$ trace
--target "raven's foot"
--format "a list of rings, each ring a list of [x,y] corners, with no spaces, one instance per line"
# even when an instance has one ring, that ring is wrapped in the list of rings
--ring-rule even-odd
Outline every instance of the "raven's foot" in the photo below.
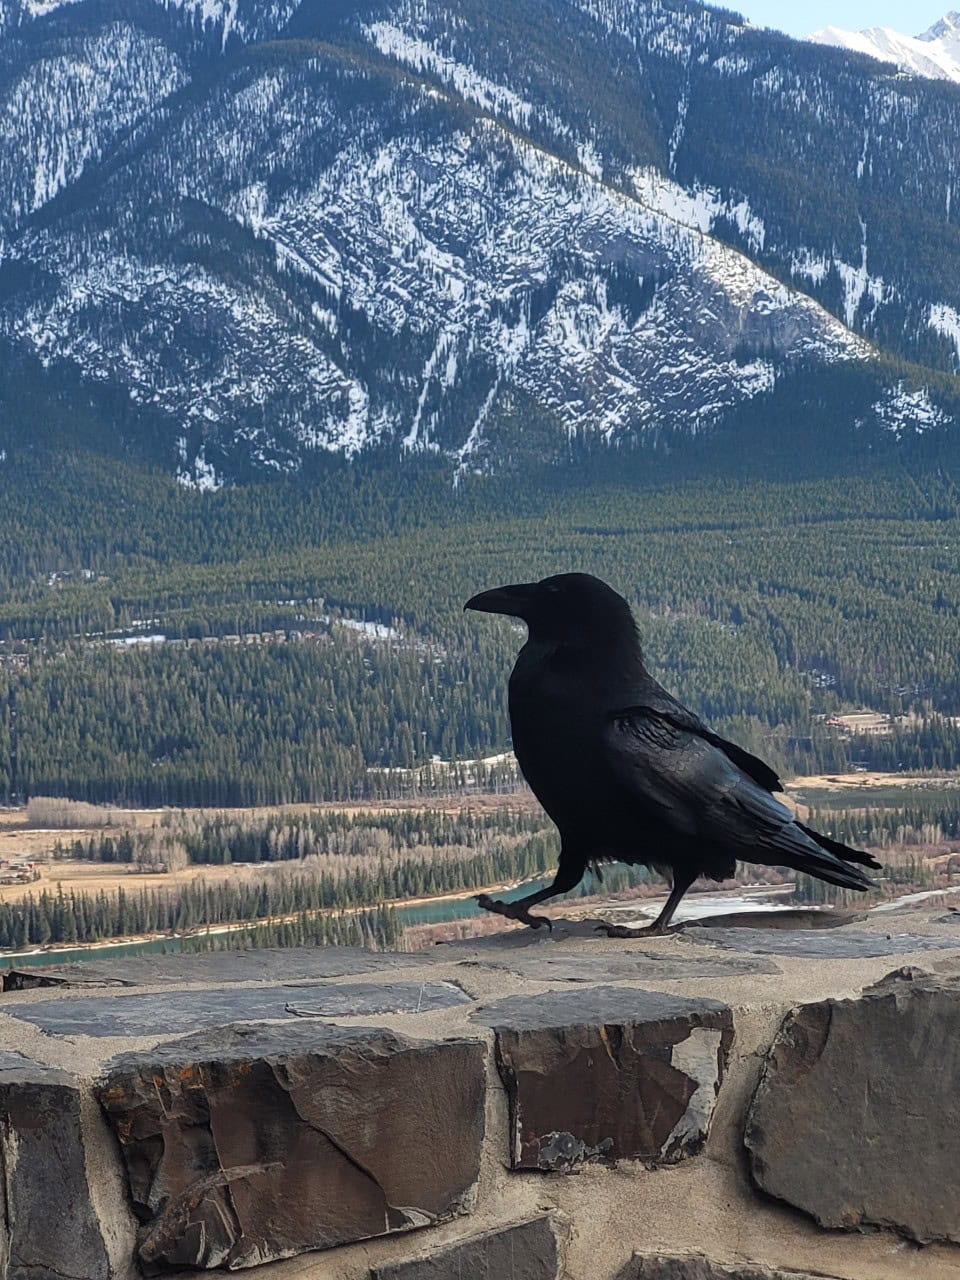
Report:
[[[507,902],[492,899],[489,895],[481,894],[477,898],[478,905],[483,909],[501,915],[506,918],[526,924],[532,928],[538,929],[545,924],[552,932],[552,923],[546,916],[532,916],[522,900],[515,902]]]
[[[683,925],[661,925],[656,922],[647,926],[634,928],[602,922],[595,926],[595,931],[605,933],[608,938],[620,938],[661,937],[668,936],[680,930]]]

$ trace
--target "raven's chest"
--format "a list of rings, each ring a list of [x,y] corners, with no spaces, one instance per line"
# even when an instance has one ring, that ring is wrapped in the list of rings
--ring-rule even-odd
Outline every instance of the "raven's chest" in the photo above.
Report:
[[[548,811],[553,812],[567,788],[574,784],[581,786],[597,768],[609,694],[592,663],[561,649],[548,649],[528,644],[520,653],[509,684],[509,704],[514,750],[525,777]]]

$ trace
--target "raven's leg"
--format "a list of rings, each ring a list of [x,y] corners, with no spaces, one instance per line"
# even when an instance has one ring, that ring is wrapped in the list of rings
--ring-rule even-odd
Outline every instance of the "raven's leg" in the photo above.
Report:
[[[669,925],[680,902],[697,877],[698,872],[676,869],[674,873],[672,890],[664,906],[656,920],[650,925],[639,928],[632,928],[604,923],[597,925],[597,930],[606,933],[608,937],[629,938],[647,936],[663,936],[669,933]]]
[[[529,913],[529,908],[555,895],[567,892],[575,887],[583,877],[584,864],[574,857],[566,861],[562,852],[554,882],[543,889],[512,902],[495,901],[486,894],[478,895],[477,902],[481,908],[503,916],[526,924],[535,929],[544,924],[552,930],[551,920],[544,916],[534,916]]]

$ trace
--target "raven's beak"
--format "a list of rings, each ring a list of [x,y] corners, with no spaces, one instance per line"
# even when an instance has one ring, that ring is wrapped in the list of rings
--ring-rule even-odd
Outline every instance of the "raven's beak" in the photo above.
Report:
[[[533,598],[537,583],[527,583],[500,587],[480,593],[474,596],[465,604],[464,609],[524,618]]]

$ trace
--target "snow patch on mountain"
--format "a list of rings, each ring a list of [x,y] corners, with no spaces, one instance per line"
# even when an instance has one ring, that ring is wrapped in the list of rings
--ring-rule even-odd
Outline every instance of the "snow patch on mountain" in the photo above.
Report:
[[[683,60],[710,43],[735,44],[750,23],[739,23],[732,12],[716,13],[710,8],[681,8],[649,0],[568,0],[578,9],[592,18],[608,31],[628,40],[638,48],[643,46],[660,54]]]
[[[861,231],[861,259],[859,265],[850,265],[835,257],[834,264],[840,276],[844,290],[844,317],[846,325],[851,328],[855,325],[861,305],[867,296],[872,301],[874,315],[884,296],[884,285],[882,279],[874,279],[869,273],[867,267],[868,250],[867,245],[867,225],[861,217],[859,223]]]
[[[813,252],[807,248],[803,248],[794,252],[791,258],[791,273],[794,278],[809,280],[814,286],[821,286],[828,276],[833,265],[833,259]]]
[[[203,491],[215,491],[223,486],[223,479],[218,474],[215,468],[206,458],[203,447],[191,460],[189,456],[189,449],[187,437],[182,435],[178,443],[179,462],[176,473],[176,479],[183,487]]]
[[[690,190],[685,189],[656,169],[647,168],[640,170],[632,170],[629,175],[636,195],[642,203],[683,225],[710,235],[722,219],[735,224],[751,251],[758,253],[763,250],[766,237],[766,230],[762,219],[753,212],[746,198],[735,200],[723,197],[720,192],[712,188],[697,186]]]
[[[287,385],[290,370],[297,370],[297,401],[288,420],[288,432],[303,448],[355,452],[366,440],[368,396],[309,336],[291,330],[261,294],[236,288],[197,268],[153,264],[107,252],[91,253],[83,265],[68,271],[67,286],[52,300],[37,301],[26,309],[12,329],[13,335],[27,340],[43,362],[73,361],[91,381],[125,383],[134,402],[154,405],[173,420],[208,430],[213,423],[228,429],[239,413],[267,407]],[[268,424],[249,433],[255,459],[265,467],[285,466],[290,460],[275,455],[279,444]],[[186,468],[196,477],[206,474],[202,459]],[[220,341],[211,349],[210,334],[219,334]]]
[[[393,58],[419,73],[428,72],[437,76],[443,83],[486,112],[505,116],[520,128],[529,129],[533,120],[538,117],[567,133],[562,121],[545,109],[526,101],[513,91],[486,78],[471,67],[445,55],[423,40],[415,37],[390,22],[377,22],[363,28],[363,33],[380,53]]]
[[[166,10],[180,10],[194,22],[205,28],[219,29],[221,37],[221,48],[225,49],[232,35],[245,43],[270,38],[279,33],[299,7],[301,0],[155,0]]]
[[[80,0],[20,0],[22,9],[32,18],[43,17],[66,5],[80,2]]]
[[[0,146],[0,227],[14,225],[40,208],[79,177],[89,163],[102,157],[117,135],[156,106],[159,102],[185,83],[185,75],[176,57],[159,41],[118,22],[78,43],[69,51],[42,58],[14,80],[0,98],[0,136],[8,145]]]
[[[958,362],[960,359],[960,312],[946,304],[935,304],[930,306],[928,316],[928,325],[936,332],[952,341],[956,349]]]
[[[859,263],[849,263],[836,254],[829,256],[815,253],[808,249],[795,250],[789,259],[793,279],[810,281],[816,288],[821,286],[834,271],[839,278],[843,293],[843,308],[844,322],[848,328],[869,326],[875,319],[879,306],[896,298],[896,290],[881,277],[870,273],[868,267],[867,225],[860,219],[861,251]]]
[[[582,167],[593,177],[602,178],[604,157],[593,139],[578,137],[562,118],[543,104],[529,101],[505,85],[490,79],[468,63],[456,58],[444,45],[456,48],[456,41],[448,35],[443,44],[431,43],[419,29],[425,24],[418,20],[416,5],[404,9],[405,27],[396,22],[380,21],[361,27],[362,34],[379,52],[418,73],[434,76],[445,86],[493,117],[509,121],[527,133],[536,126],[547,129],[554,139],[570,144]]]
[[[950,420],[946,414],[933,403],[926,388],[908,389],[902,381],[886,391],[884,395],[873,407],[879,422],[899,439],[908,432],[921,433],[947,424]]]

